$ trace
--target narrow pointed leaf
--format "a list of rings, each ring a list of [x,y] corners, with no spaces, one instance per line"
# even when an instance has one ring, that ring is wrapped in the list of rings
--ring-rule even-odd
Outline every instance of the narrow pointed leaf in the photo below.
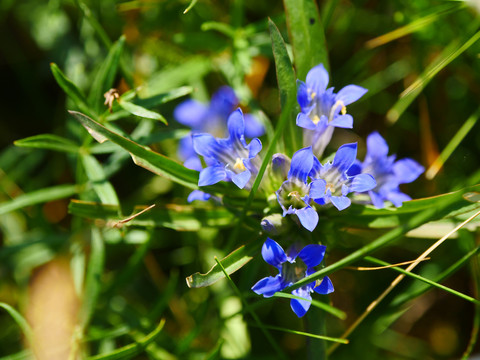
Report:
[[[86,116],[78,112],[70,111],[70,114],[76,118],[95,138],[101,138],[110,140],[123,148],[130,153],[135,163],[158,175],[164,176],[169,179],[192,189],[198,189],[198,172],[186,168],[179,163],[134,142],[108,129]]]
[[[119,40],[112,45],[106,58],[97,73],[94,79],[90,93],[88,98],[89,102],[96,111],[101,113],[104,107],[105,109],[104,100],[104,94],[113,87],[114,82],[117,72],[125,40],[125,36],[121,36]]]
[[[65,75],[54,62],[50,64],[52,73],[56,81],[66,94],[73,101],[80,111],[86,114],[91,117],[96,117],[97,115],[94,111],[88,104],[86,99],[84,95],[78,87],[69,79]]]
[[[284,5],[290,41],[292,45],[294,56],[294,62],[297,73],[297,78],[304,80],[309,70],[318,64],[323,63],[326,69],[329,70],[328,55],[324,32],[316,2],[313,0],[284,0]]]
[[[156,112],[149,110],[148,110],[141,106],[125,101],[118,101],[119,105],[125,110],[129,113],[143,118],[149,119],[158,120],[162,122],[166,125],[168,125],[167,120],[160,114]]]
[[[46,149],[64,152],[74,153],[78,153],[79,148],[80,147],[73,142],[69,140],[59,136],[51,134],[42,134],[14,141],[14,145],[21,147],[33,148],[42,149]]]
[[[51,187],[42,189],[28,193],[23,194],[11,200],[6,202],[0,203],[0,215],[29,206],[30,206],[47,202],[64,198],[70,197],[78,193],[82,190],[82,186],[76,185],[59,185]]]
[[[119,205],[119,200],[114,188],[111,183],[107,180],[102,167],[98,161],[93,156],[86,154],[82,154],[80,158],[82,162],[86,174],[92,184],[93,188],[102,202],[106,204]]]
[[[0,303],[0,308],[2,308],[8,312],[10,316],[11,316],[21,329],[25,336],[28,340],[31,345],[32,343],[32,330],[26,319],[16,310],[11,306],[8,304],[1,302]]]
[[[294,70],[287,51],[285,43],[277,27],[270,18],[269,21],[269,26],[270,36],[272,43],[272,48],[275,62],[277,81],[280,94],[280,101],[282,108],[285,106],[288,97],[296,97],[296,80]],[[289,121],[288,132],[284,137],[288,153],[291,154],[299,148],[301,143],[301,132],[299,127],[297,127],[294,121]],[[296,106],[292,108],[291,115],[291,119],[295,118],[298,111]]]
[[[220,261],[228,274],[231,274],[241,268],[253,258],[253,256],[258,254],[262,244],[260,241],[253,241],[247,245],[244,245],[240,247]],[[205,274],[195,273],[186,278],[187,285],[191,288],[204,287],[209,286],[221,279],[225,277],[225,275],[221,267],[216,264]]]

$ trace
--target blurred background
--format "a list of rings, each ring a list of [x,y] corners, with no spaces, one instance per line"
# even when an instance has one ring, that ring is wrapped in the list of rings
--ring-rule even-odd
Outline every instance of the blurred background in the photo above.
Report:
[[[289,42],[282,2],[244,0],[232,1],[198,0],[70,1],[1,0],[0,11],[0,203],[45,187],[76,183],[79,171],[71,154],[13,146],[13,141],[38,134],[51,133],[81,142],[79,126],[69,116],[66,109],[77,109],[53,78],[49,64],[55,63],[82,92],[88,93],[111,45],[124,34],[126,44],[114,85],[121,93],[137,87],[143,96],[153,96],[184,85],[193,87],[192,94],[161,105],[157,108],[174,130],[183,128],[172,119],[175,106],[190,97],[207,103],[215,90],[226,83],[234,88],[244,109],[260,113],[274,125],[281,113],[267,20],[270,16]],[[402,189],[414,198],[431,196],[480,183],[480,133],[476,124],[480,113],[479,2],[420,0],[413,1],[347,0],[317,1],[324,27],[330,59],[330,85],[338,89],[351,83],[366,87],[369,93],[347,109],[355,118],[353,131],[336,132],[334,145],[350,140],[359,141],[359,158],[364,156],[366,135],[377,129],[388,141],[391,153],[418,160],[428,170],[425,176]],[[183,278],[197,271],[206,272],[214,263],[213,256],[223,257],[235,248],[227,248],[230,229],[209,228],[183,233],[168,228],[114,229],[107,235],[102,287],[88,331],[79,343],[85,354],[107,352],[148,334],[161,317],[166,318],[165,330],[143,358],[164,359],[243,358],[277,358],[265,344],[259,329],[251,326],[239,315],[242,305],[225,281],[210,288],[188,289]],[[68,199],[60,199],[0,215],[0,301],[16,307],[32,323],[49,330],[35,351],[60,360],[72,350],[68,346],[53,349],[59,337],[65,336],[64,345],[73,334],[80,305],[78,274],[85,268],[90,248],[84,244],[90,237],[86,220],[68,214]],[[332,359],[459,359],[468,346],[474,317],[474,305],[434,289],[405,306],[401,301],[402,290],[419,284],[407,282],[394,291],[390,300],[352,335],[352,343],[333,352]],[[96,157],[102,163],[127,215],[135,205],[164,204],[186,204],[187,191],[134,165],[128,157],[117,164],[104,153]],[[328,323],[329,335],[339,336],[393,279],[393,272],[359,272],[344,270],[331,276],[337,290],[331,296],[334,305],[349,314],[345,322],[334,318]],[[422,276],[435,277],[478,242],[478,232],[463,232],[440,248],[436,263],[422,267]],[[23,334],[7,313],[0,311],[0,359],[28,358]],[[436,238],[406,238],[377,255],[391,262],[413,259]],[[265,321],[285,327],[300,328],[302,323],[289,311],[288,301],[277,300],[259,306],[259,313]],[[332,263],[367,241],[361,235],[352,239],[332,232],[327,224],[320,233],[329,241],[339,242],[327,263]],[[476,266],[472,262],[448,278],[444,284],[476,297]],[[232,279],[245,292],[266,273],[261,259],[255,259]],[[305,338],[280,332],[273,334],[289,358],[305,357]],[[175,138],[153,145],[155,150],[176,158]],[[137,126],[133,120],[124,120],[120,125],[128,134]],[[435,162],[445,148],[444,161]],[[165,126],[156,122],[152,132]],[[82,199],[97,200],[87,193]]]

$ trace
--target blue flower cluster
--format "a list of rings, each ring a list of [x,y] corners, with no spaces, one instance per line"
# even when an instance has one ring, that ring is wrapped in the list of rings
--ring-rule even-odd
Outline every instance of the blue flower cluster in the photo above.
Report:
[[[402,159],[397,161],[395,155],[388,156],[388,146],[383,138],[376,132],[369,135],[367,141],[367,153],[363,163],[357,159],[357,143],[343,144],[326,162],[324,153],[331,140],[335,128],[353,128],[353,117],[347,113],[347,106],[361,98],[368,90],[356,85],[347,85],[335,94],[334,88],[328,88],[329,76],[322,63],[309,71],[305,82],[297,80],[297,99],[300,109],[295,123],[303,129],[303,148],[295,152],[291,159],[286,154],[274,154],[261,185],[268,200],[275,199],[284,218],[288,216],[311,233],[319,223],[318,210],[333,208],[341,211],[349,207],[352,202],[369,203],[378,208],[384,207],[387,201],[397,207],[411,198],[400,191],[399,185],[413,181],[424,171],[423,167],[412,159]],[[263,135],[265,129],[250,115],[245,115],[240,108],[234,109],[239,103],[232,89],[224,87],[215,93],[209,105],[190,100],[178,105],[174,114],[178,121],[192,129],[192,134],[181,140],[179,154],[187,167],[200,171],[198,186],[207,186],[223,181],[231,181],[240,189],[250,189],[262,163],[261,157],[262,143],[257,137]],[[326,248],[322,245],[307,245],[301,251],[294,245],[286,253],[279,244],[269,237],[262,247],[262,256],[267,263],[277,268],[279,272],[275,277],[267,277],[257,282],[252,289],[255,293],[269,297],[311,274],[324,258]],[[309,284],[291,292],[297,298],[291,299],[291,307],[297,316],[302,317],[310,307],[312,292],[328,294],[334,290],[330,278],[326,277],[322,281]],[[279,234],[272,219],[277,219],[280,215],[271,214],[262,220],[263,231]],[[198,190],[190,193],[189,200],[209,200],[210,195]],[[203,157],[203,166],[199,156]],[[248,144],[246,138],[252,139]]]

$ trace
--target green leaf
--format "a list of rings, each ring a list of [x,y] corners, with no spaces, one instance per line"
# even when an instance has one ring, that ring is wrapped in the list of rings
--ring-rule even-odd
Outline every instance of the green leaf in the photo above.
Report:
[[[79,147],[73,142],[69,140],[59,136],[51,134],[42,134],[18,140],[14,142],[14,145],[21,147],[42,149],[46,149],[72,153],[78,153]]]
[[[104,100],[104,94],[113,87],[115,78],[118,68],[126,36],[122,35],[119,40],[112,45],[106,58],[102,64],[95,77],[92,86],[88,99],[89,102],[98,113],[102,112]]]
[[[149,119],[158,120],[162,122],[166,125],[168,125],[167,120],[160,114],[150,110],[148,110],[141,106],[133,104],[133,103],[121,100],[117,102],[122,108],[131,114],[144,118]]]
[[[102,142],[108,139],[128,151],[131,155],[134,163],[156,174],[181,184],[192,189],[198,189],[198,172],[186,168],[182,165],[164,156],[153,151],[109,130],[85,115],[74,111],[68,112],[77,119],[97,141]]]
[[[33,336],[33,334],[31,329],[28,323],[24,317],[17,311],[11,306],[5,303],[1,302],[0,303],[0,308],[2,308],[8,312],[9,314],[19,326],[24,334],[28,340],[30,344],[33,344],[32,340]]]
[[[183,14],[185,14],[189,12],[196,4],[199,1],[197,0],[191,0],[191,1],[188,7],[184,10]]]
[[[98,228],[92,228],[91,235],[91,246],[90,259],[88,265],[85,284],[85,290],[83,296],[83,300],[80,311],[79,318],[79,322],[82,330],[81,333],[85,331],[94,311],[95,306],[102,286],[101,281],[101,277],[104,268],[105,254],[105,250],[104,243]]]
[[[287,98],[291,97],[295,98],[296,94],[296,80],[294,71],[286,47],[285,43],[277,27],[270,18],[269,23],[270,36],[272,43],[272,48],[275,61],[276,73],[279,91],[280,93],[280,100],[282,108],[286,106]],[[297,108],[293,106],[290,116],[290,120],[288,123],[288,134],[285,134],[284,137],[288,151],[287,155],[292,155],[294,151],[300,148],[299,144],[301,144],[301,132],[293,120],[296,118]]]
[[[228,211],[222,208],[196,208],[192,206],[168,205],[164,208],[155,207],[127,222],[122,222],[122,226],[159,227],[169,228],[179,231],[198,231],[203,228],[210,227],[226,227],[231,226],[234,215]],[[120,210],[118,206],[82,201],[78,200],[70,201],[69,208],[69,212],[73,215],[91,219],[100,219],[110,224],[115,224],[127,217],[118,214]],[[134,210],[132,215],[139,213],[144,207],[137,206]]]
[[[261,247],[262,242],[257,239],[247,245],[243,245],[221,260],[221,262],[228,274],[231,274],[242,267],[252,259],[254,255],[256,255]],[[209,286],[221,279],[225,277],[225,275],[221,267],[216,264],[205,274],[195,273],[186,278],[187,285],[191,288],[204,287]]]
[[[433,78],[436,75],[444,68],[480,39],[480,31],[478,31],[465,42],[461,42],[460,40],[456,40],[449,44],[435,60],[427,66],[420,76],[406,89],[401,94],[399,99],[387,113],[387,120],[391,126],[393,125]]]
[[[84,95],[78,87],[69,79],[68,79],[55,63],[51,63],[50,65],[52,73],[59,86],[61,87],[68,97],[72,99],[80,111],[86,114],[91,117],[97,117],[97,114],[90,108]]]
[[[329,68],[328,55],[323,27],[315,0],[284,0],[284,5],[290,40],[293,49],[295,66],[298,79],[305,79],[308,72],[311,68],[322,63],[328,71]]]
[[[60,185],[42,189],[28,193],[23,194],[9,201],[0,204],[0,215],[29,206],[69,197],[74,195],[82,191],[83,187],[78,185]]]
[[[161,332],[165,323],[165,319],[162,319],[160,323],[157,328],[141,340],[137,342],[120,348],[110,353],[93,356],[86,358],[89,360],[107,360],[126,359],[130,359],[142,354],[149,344],[153,342],[157,339]]]
[[[119,200],[114,188],[110,182],[106,178],[102,167],[98,161],[93,156],[86,154],[81,154],[80,158],[86,174],[93,186],[93,188],[98,196],[102,202],[106,204],[119,205]]]

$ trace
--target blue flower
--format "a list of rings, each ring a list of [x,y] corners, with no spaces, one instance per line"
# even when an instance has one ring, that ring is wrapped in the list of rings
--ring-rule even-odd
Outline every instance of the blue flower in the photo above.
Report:
[[[265,297],[271,297],[277,292],[282,290],[307,276],[315,272],[314,267],[319,265],[324,258],[326,247],[322,245],[308,245],[299,251],[293,247],[286,253],[278,243],[268,237],[262,248],[262,256],[265,261],[278,269],[279,274],[274,277],[266,277],[257,282],[252,288],[254,292]],[[291,299],[290,305],[295,314],[299,317],[303,317],[310,307],[312,298],[310,294],[314,291],[320,294],[326,295],[334,291],[333,285],[330,279],[326,276],[320,281],[313,282],[302,287],[292,291],[293,295],[303,298],[305,300]]]
[[[307,147],[296,152],[293,156],[291,162],[290,169],[287,176],[287,180],[283,182],[279,189],[276,191],[277,199],[283,211],[283,216],[290,214],[296,214],[301,224],[309,231],[313,231],[318,223],[318,215],[315,210],[310,206],[309,187],[307,180],[308,176],[311,171],[314,164],[314,158],[311,147]]]
[[[373,189],[376,185],[375,179],[368,173],[357,174],[349,177],[348,172],[356,160],[357,147],[356,143],[341,145],[334,157],[333,163],[328,162],[322,166],[316,157],[310,175],[313,180],[310,185],[309,197],[319,204],[324,205],[331,202],[338,210],[342,210],[350,206],[351,200],[346,196],[351,192],[364,192]]]
[[[311,69],[308,73],[306,79],[306,83],[297,79],[297,100],[302,111],[297,115],[296,124],[304,129],[304,146],[312,146],[314,155],[321,157],[325,148],[330,141],[335,127],[346,128],[353,128],[353,120],[352,116],[346,113],[346,106],[356,101],[368,91],[360,86],[352,85],[348,85],[340,90],[338,93],[334,93],[332,88],[327,88],[329,77],[328,73],[322,64],[320,64]]]
[[[234,109],[238,106],[239,102],[232,88],[227,86],[223,86],[214,93],[209,104],[206,104],[190,99],[183,102],[176,107],[173,114],[176,121],[192,129],[192,133],[209,133],[217,137],[224,137],[227,133],[227,119]],[[190,134],[180,140],[178,152],[179,157],[183,160],[186,167],[194,170],[201,171],[202,167],[201,163],[193,147],[192,136]],[[264,128],[253,115],[245,114],[245,137],[250,138],[257,137],[263,135],[265,131]]]
[[[387,156],[389,149],[387,143],[378,132],[372,132],[367,139],[367,153],[363,163],[358,162],[349,172],[350,174],[365,173],[373,174],[378,184],[368,192],[373,205],[378,208],[382,208],[385,206],[384,201],[391,201],[395,207],[400,207],[404,201],[412,200],[409,196],[400,191],[399,186],[401,184],[413,182],[420,175],[424,172],[424,167],[412,159],[407,158],[396,161],[396,155]]]
[[[193,146],[196,153],[204,157],[207,167],[201,170],[198,185],[203,186],[211,185],[223,180],[231,180],[240,188],[251,186],[249,183],[252,178],[258,171],[260,164],[260,160],[256,157],[262,148],[262,144],[258,138],[253,139],[247,146],[244,134],[245,127],[243,114],[241,110],[237,109],[228,117],[228,129],[229,137],[225,139],[218,139],[210,134],[205,133],[193,135]]]

